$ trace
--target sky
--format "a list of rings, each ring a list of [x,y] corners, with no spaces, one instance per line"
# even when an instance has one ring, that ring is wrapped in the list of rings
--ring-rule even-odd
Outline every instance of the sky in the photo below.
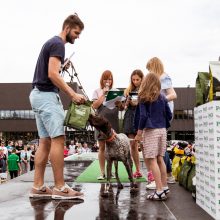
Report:
[[[147,75],[146,64],[149,59],[157,55],[162,61],[166,71],[171,77],[174,87],[194,87],[198,71],[208,71],[209,61],[216,61],[220,55],[220,0],[186,0],[182,1],[176,0],[93,0],[9,0],[0,3],[0,22],[1,26],[0,43],[0,83],[32,82],[36,62],[42,46],[47,40],[60,33],[64,19],[69,15],[76,12],[84,23],[85,28],[74,45],[66,44],[66,58],[73,52],[75,53],[71,60],[74,65],[80,80],[88,96],[91,97],[94,90],[99,87],[99,82],[102,72],[107,69],[112,71],[114,78],[114,87],[127,87],[133,70],[140,69]],[[67,74],[64,81],[69,81]]]

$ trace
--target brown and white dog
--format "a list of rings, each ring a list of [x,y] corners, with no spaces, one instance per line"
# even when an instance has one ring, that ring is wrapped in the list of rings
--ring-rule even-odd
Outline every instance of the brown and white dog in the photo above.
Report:
[[[122,133],[118,134],[112,129],[111,125],[108,120],[101,116],[90,114],[89,118],[88,120],[91,126],[93,126],[99,131],[106,137],[105,157],[107,161],[107,194],[111,184],[110,182],[111,170],[113,161],[114,161],[115,169],[115,175],[117,180],[118,188],[122,190],[123,186],[120,181],[118,174],[118,161],[122,161],[127,171],[130,182],[131,190],[131,192],[137,188],[137,184],[135,183],[134,182],[132,174],[132,167],[133,163],[131,158],[130,149],[130,141],[128,137],[124,134]]]

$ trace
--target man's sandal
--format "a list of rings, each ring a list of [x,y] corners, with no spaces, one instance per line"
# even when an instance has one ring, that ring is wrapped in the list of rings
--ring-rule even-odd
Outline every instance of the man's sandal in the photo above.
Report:
[[[164,191],[163,192],[159,194],[155,191],[155,192],[149,195],[147,195],[147,199],[149,200],[158,201],[163,201],[167,199],[167,198]]]

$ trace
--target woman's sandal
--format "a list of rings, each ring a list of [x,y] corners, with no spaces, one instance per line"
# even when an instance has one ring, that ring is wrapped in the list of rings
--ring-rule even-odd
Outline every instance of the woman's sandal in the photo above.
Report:
[[[164,191],[163,192],[159,194],[155,191],[155,192],[149,195],[147,195],[147,199],[149,200],[158,201],[163,201],[167,199],[167,198]]]
[[[164,189],[165,196],[166,195],[170,193],[170,189],[168,188],[166,189]]]

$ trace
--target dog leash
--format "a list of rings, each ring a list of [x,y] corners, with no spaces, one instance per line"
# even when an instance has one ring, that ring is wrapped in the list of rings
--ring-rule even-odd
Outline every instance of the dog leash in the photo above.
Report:
[[[89,102],[90,101],[88,96],[82,85],[82,84],[78,76],[78,73],[77,73],[75,68],[73,64],[69,58],[69,60],[70,66],[72,70],[70,73],[68,70],[64,69],[62,69],[62,76],[64,76],[64,73],[67,72],[70,78],[70,84],[73,84],[73,80],[75,76],[76,77],[78,82],[79,88],[79,90],[80,88],[83,94],[86,98]],[[93,112],[94,114],[95,110],[91,105],[92,112]]]
[[[136,141],[136,140],[132,138],[127,138],[131,141]],[[138,143],[143,144],[143,141],[137,141]]]
[[[75,76],[76,77],[79,85],[79,89],[81,89],[85,97],[89,100],[89,98],[84,89],[82,85],[80,79],[79,81],[78,73],[77,73],[73,64],[69,59],[69,62],[72,70],[71,73],[67,70],[63,69],[63,73],[66,72],[67,72],[70,78],[70,84],[73,84],[73,80]]]

